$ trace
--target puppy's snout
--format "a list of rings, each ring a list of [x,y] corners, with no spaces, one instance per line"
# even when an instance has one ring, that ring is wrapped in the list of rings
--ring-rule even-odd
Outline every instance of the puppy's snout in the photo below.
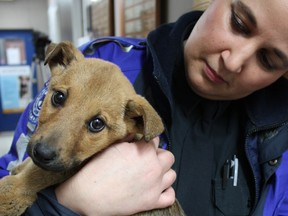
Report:
[[[54,148],[51,147],[41,143],[37,143],[34,148],[33,151],[33,156],[38,162],[46,164],[49,163],[54,160],[56,156],[56,152],[55,152]]]

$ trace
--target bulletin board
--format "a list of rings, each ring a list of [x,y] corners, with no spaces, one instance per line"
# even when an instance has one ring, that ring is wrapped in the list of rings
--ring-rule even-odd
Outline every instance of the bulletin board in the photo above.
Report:
[[[123,36],[138,38],[142,38],[147,36],[149,32],[155,29],[160,23],[160,13],[161,1],[159,0],[124,0],[123,3],[124,4],[123,9],[124,24],[123,27]]]
[[[33,82],[34,78],[31,68],[35,51],[34,48],[34,43],[33,30],[0,30],[0,132],[5,131],[11,131],[15,130],[18,121],[23,111],[37,92],[37,86]]]

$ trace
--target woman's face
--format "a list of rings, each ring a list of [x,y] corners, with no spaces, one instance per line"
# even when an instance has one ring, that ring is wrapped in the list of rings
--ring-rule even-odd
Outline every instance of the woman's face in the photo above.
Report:
[[[194,91],[201,96],[209,99],[218,100],[230,100],[242,98],[272,83],[288,71],[288,24],[287,20],[288,8],[288,0],[214,0],[199,20],[185,43],[184,50],[186,69],[186,73],[189,84]]]

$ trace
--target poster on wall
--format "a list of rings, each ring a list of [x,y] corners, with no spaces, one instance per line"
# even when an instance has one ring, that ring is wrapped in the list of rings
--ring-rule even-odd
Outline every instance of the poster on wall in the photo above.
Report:
[[[31,68],[27,64],[23,66],[0,66],[0,92],[2,108],[2,112],[5,114],[22,112],[32,99],[32,89],[31,72]]]

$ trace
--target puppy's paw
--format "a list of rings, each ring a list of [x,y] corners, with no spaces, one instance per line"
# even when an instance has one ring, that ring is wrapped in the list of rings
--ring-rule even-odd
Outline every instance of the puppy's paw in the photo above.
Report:
[[[27,189],[16,176],[7,176],[0,180],[0,216],[19,216],[25,211],[27,207],[31,206],[36,199],[36,193],[29,192],[29,188]]]

